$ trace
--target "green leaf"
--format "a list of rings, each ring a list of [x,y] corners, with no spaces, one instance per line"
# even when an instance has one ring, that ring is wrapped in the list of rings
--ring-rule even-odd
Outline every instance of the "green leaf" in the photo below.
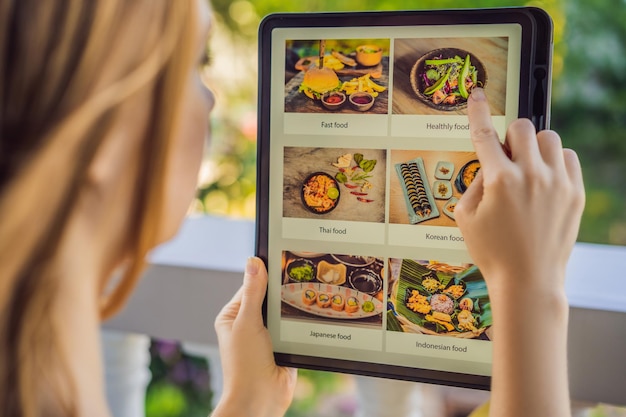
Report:
[[[402,328],[400,323],[396,316],[395,316],[391,310],[387,310],[387,330],[390,331],[403,332],[403,328]]]
[[[368,173],[372,171],[376,165],[377,160],[362,160],[360,164],[358,165],[367,173]]]
[[[346,183],[348,180],[347,176],[342,172],[338,172],[335,176],[335,179],[340,183]]]

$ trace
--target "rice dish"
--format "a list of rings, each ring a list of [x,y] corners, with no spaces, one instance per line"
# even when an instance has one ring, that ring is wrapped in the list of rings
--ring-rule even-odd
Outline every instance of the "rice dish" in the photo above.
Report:
[[[454,304],[451,298],[446,295],[442,294],[436,294],[431,297],[430,303],[432,310],[448,314],[452,314],[454,311]]]

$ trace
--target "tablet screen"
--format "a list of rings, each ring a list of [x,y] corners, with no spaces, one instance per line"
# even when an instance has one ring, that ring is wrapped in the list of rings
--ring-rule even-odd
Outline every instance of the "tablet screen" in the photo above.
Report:
[[[292,27],[272,29],[269,80],[269,146],[265,148],[270,174],[262,180],[268,188],[267,258],[269,277],[266,319],[276,353],[287,358],[320,358],[317,368],[324,368],[323,360],[348,360],[357,368],[374,364],[484,376],[490,375],[492,354],[491,311],[485,282],[468,254],[455,220],[455,206],[480,168],[469,137],[466,100],[474,85],[483,87],[490,102],[494,125],[502,138],[507,125],[519,116],[520,66],[522,27],[518,24],[496,24],[353,27]]]

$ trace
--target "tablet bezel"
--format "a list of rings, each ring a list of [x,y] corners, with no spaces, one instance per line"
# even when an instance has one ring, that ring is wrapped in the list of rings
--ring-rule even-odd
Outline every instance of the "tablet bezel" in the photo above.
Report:
[[[338,13],[302,13],[269,15],[261,22],[259,30],[259,68],[257,186],[256,254],[268,265],[269,185],[270,111],[270,80],[272,49],[272,31],[277,28],[362,27],[367,26],[476,25],[517,23],[522,27],[518,117],[530,118],[539,130],[548,127],[550,114],[549,107],[550,98],[552,42],[552,23],[550,18],[542,9],[522,7],[516,8],[440,10]],[[489,389],[491,377],[487,376],[418,368],[275,352],[276,361],[279,365],[303,368],[440,384],[479,389]],[[264,320],[267,320],[267,307],[264,303],[263,310]]]

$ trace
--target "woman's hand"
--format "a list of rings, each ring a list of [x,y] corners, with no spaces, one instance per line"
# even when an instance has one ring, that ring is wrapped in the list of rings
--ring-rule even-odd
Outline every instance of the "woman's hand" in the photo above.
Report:
[[[475,89],[469,99],[469,117],[472,140],[482,167],[476,179],[456,206],[455,215],[471,256],[485,275],[491,290],[496,290],[501,286],[531,286],[538,289],[561,288],[562,281],[552,279],[546,282],[539,279],[539,270],[563,273],[568,259],[576,239],[584,202],[584,189],[580,165],[576,153],[569,149],[563,149],[559,135],[552,131],[542,131],[536,134],[533,124],[528,119],[520,119],[513,122],[508,129],[504,146],[500,142],[492,123],[489,107],[482,89]],[[503,277],[512,271],[521,276],[522,282],[510,282]]]
[[[282,416],[290,405],[295,387],[297,374],[296,370],[277,366],[274,359],[270,336],[262,321],[262,306],[267,286],[267,272],[262,261],[257,258],[250,258],[247,263],[243,284],[230,302],[222,309],[215,322],[224,377],[224,387],[223,396],[213,414],[214,417],[237,416],[273,417]]]
[[[493,315],[493,354],[491,416],[506,417],[563,417],[571,415],[567,373],[567,341],[568,307],[564,289],[564,280],[566,264],[576,239],[584,202],[584,191],[581,170],[577,156],[573,151],[562,148],[560,137],[553,131],[536,132],[529,120],[517,120],[509,126],[503,147],[492,124],[489,107],[482,89],[475,89],[469,99],[469,117],[472,140],[481,165],[479,174],[456,206],[455,215],[471,256],[482,272],[488,285]]]

